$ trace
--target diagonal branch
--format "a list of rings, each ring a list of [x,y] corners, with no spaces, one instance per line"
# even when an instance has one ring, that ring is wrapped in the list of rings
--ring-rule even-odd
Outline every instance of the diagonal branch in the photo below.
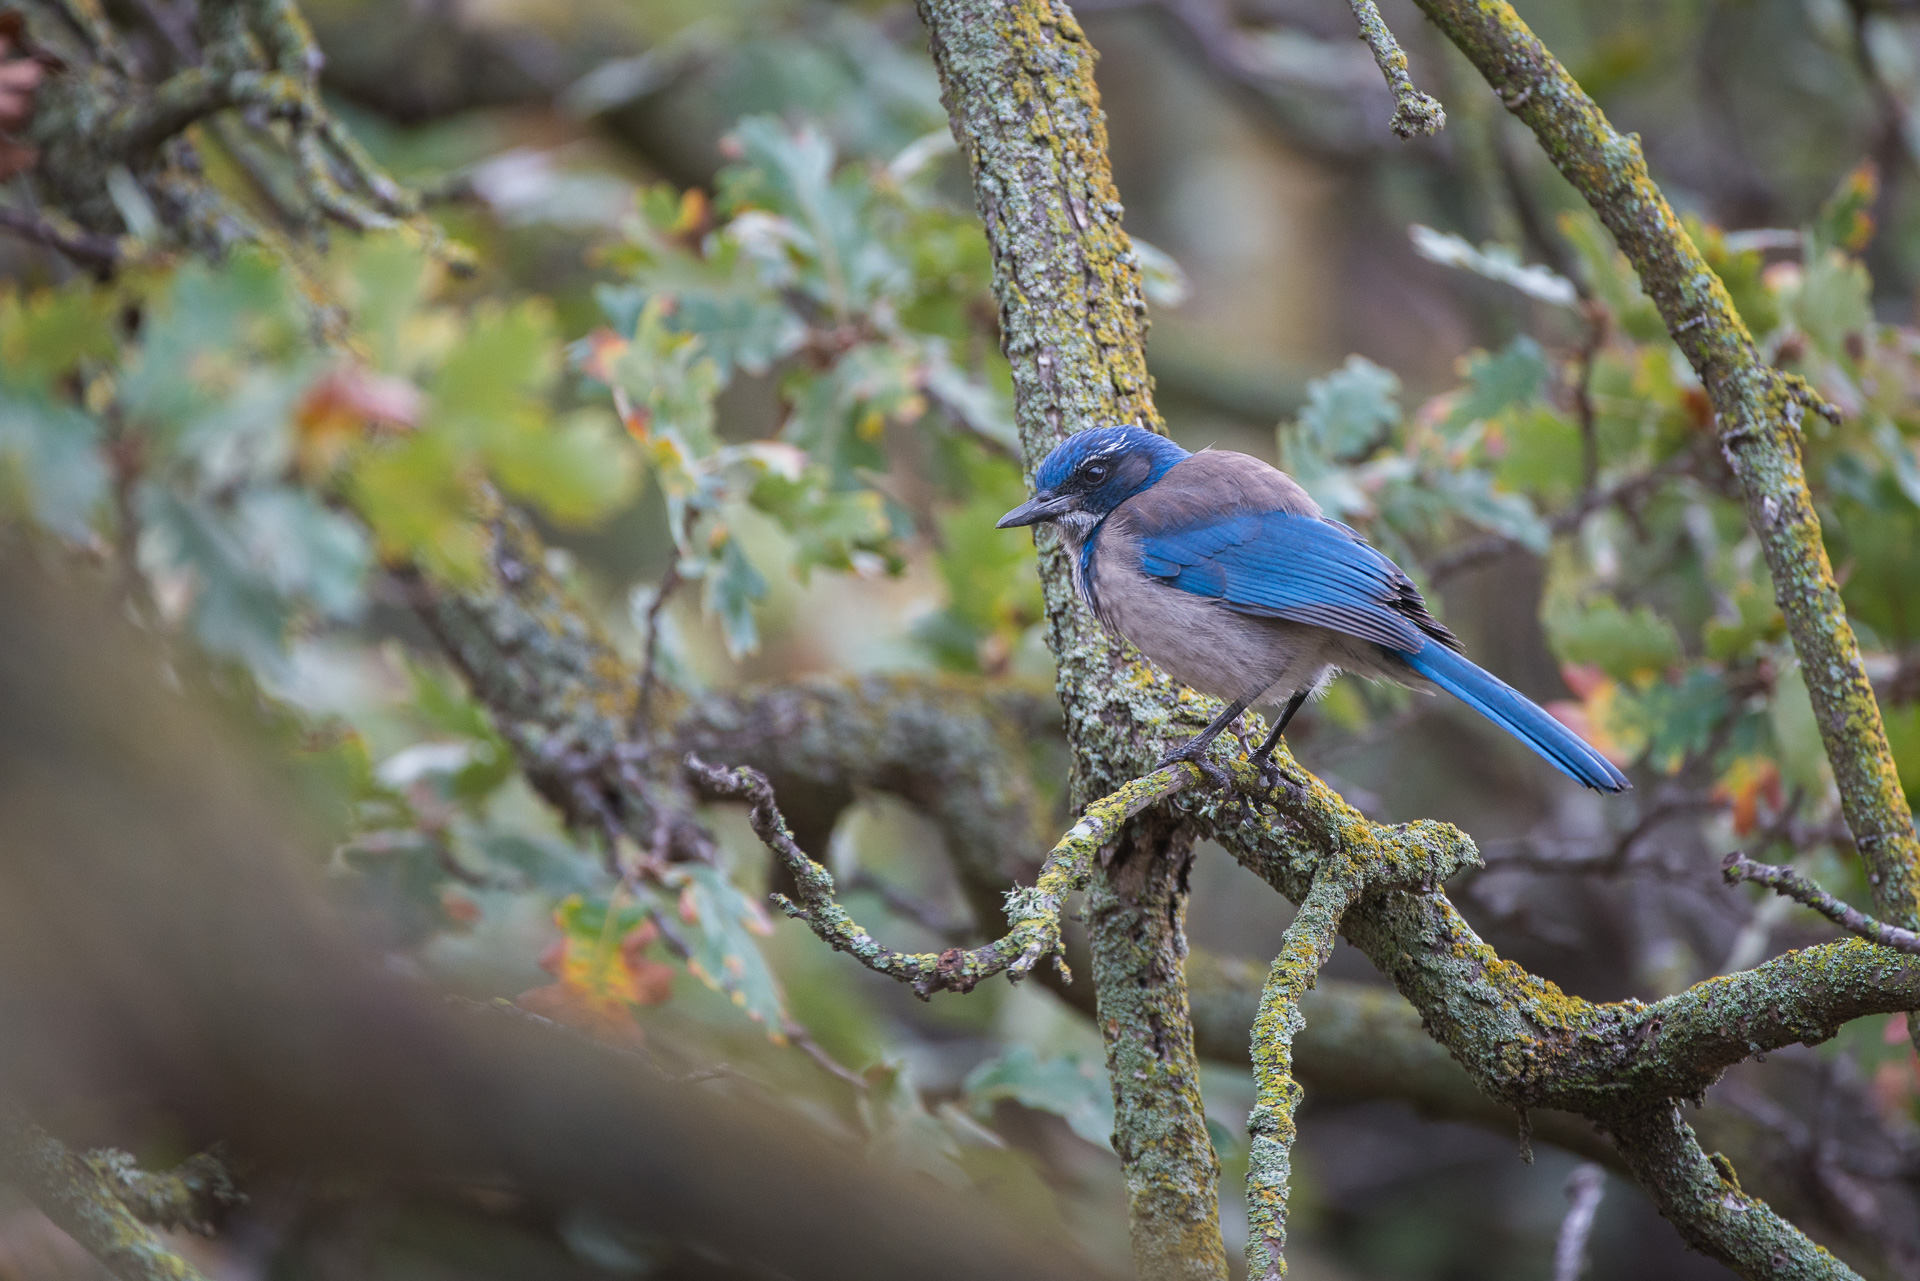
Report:
[[[1727,855],[1722,864],[1724,879],[1731,885],[1750,882],[1765,886],[1818,912],[1843,928],[1874,943],[1912,955],[1920,955],[1920,933],[1884,923],[1839,900],[1791,867],[1756,863],[1737,850]]]
[[[1774,1281],[1859,1281],[1857,1274],[1741,1188],[1731,1162],[1721,1155],[1708,1156],[1675,1105],[1671,1103],[1627,1113],[1606,1123],[1630,1169],[1691,1247],[1732,1267],[1743,1276]]]
[[[775,903],[835,949],[848,953],[870,969],[910,985],[923,1000],[937,991],[968,992],[983,980],[1001,973],[1018,982],[1050,955],[1065,972],[1061,952],[1061,913],[1067,894],[1085,887],[1095,852],[1114,841],[1129,818],[1192,785],[1200,776],[1198,768],[1184,762],[1139,779],[1092,805],[1048,854],[1035,885],[1009,891],[1005,908],[1012,928],[1001,938],[972,949],[951,948],[939,953],[907,954],[883,947],[837,903],[832,873],[801,851],[779,810],[765,775],[753,769],[715,767],[690,754],[685,762],[689,777],[710,797],[748,802],[751,828],[793,877],[795,895],[774,894]]]
[[[1649,175],[1637,138],[1618,134],[1603,113],[1504,0],[1416,0],[1423,11],[1474,64],[1506,106],[1531,128],[1556,166],[1593,207],[1629,261],[1704,386],[1716,412],[1722,448],[1741,485],[1812,700],[1818,727],[1841,794],[1842,810],[1869,874],[1878,916],[1903,928],[1920,929],[1920,838],[1897,773],[1876,700],[1830,564],[1800,457],[1800,425],[1806,411],[1829,413],[1802,381],[1765,365],[1727,293]]]
[[[121,1169],[96,1157],[81,1157],[38,1126],[8,1117],[0,1125],[0,1176],[20,1189],[46,1216],[94,1256],[119,1281],[205,1281],[202,1273],[165,1246],[125,1199],[128,1185]]]
[[[1414,86],[1408,73],[1408,60],[1372,0],[1348,0],[1362,34],[1394,97],[1396,106],[1390,125],[1395,135],[1404,140],[1438,133],[1446,124],[1445,112],[1440,103]]]

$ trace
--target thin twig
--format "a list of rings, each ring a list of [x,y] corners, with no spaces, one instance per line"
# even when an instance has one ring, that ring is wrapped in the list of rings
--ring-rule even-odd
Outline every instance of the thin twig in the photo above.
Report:
[[[1605,1192],[1605,1172],[1598,1164],[1584,1163],[1575,1168],[1568,1180],[1566,1194],[1571,1204],[1562,1224],[1555,1248],[1553,1281],[1578,1281],[1588,1262],[1586,1255],[1596,1212]]]
[[[53,248],[102,278],[120,263],[122,253],[120,242],[115,238],[70,227],[60,227],[45,219],[20,209],[0,206],[0,228],[22,238]]]
[[[836,901],[834,877],[799,848],[777,806],[767,778],[755,769],[714,767],[689,754],[685,766],[690,779],[710,797],[748,802],[750,825],[764,845],[780,859],[794,880],[794,896],[770,896],[788,916],[804,922],[824,941],[876,971],[908,984],[925,1000],[938,991],[968,992],[983,980],[1004,972],[1016,982],[1051,955],[1064,974],[1060,914],[1067,894],[1084,886],[1095,852],[1114,839],[1129,818],[1200,781],[1201,769],[1185,761],[1137,779],[1092,805],[1047,856],[1034,886],[1008,892],[1005,911],[1012,927],[1004,937],[972,949],[951,948],[939,953],[907,954],[884,948]]]
[[[1632,504],[1667,480],[1691,471],[1699,456],[1696,451],[1688,451],[1671,457],[1648,471],[1625,478],[1606,487],[1588,492],[1569,509],[1550,518],[1547,523],[1550,534],[1557,536],[1572,532],[1592,513],[1607,507]],[[1435,583],[1504,554],[1521,545],[1507,535],[1493,534],[1462,545],[1432,559],[1426,566],[1429,579]]]
[[[1588,332],[1578,351],[1576,359],[1577,376],[1573,391],[1573,406],[1582,444],[1582,501],[1590,501],[1598,491],[1600,463],[1597,418],[1592,397],[1592,385],[1597,357],[1607,340],[1611,317],[1605,305],[1596,299],[1589,298],[1582,300],[1581,311],[1588,324]]]
[[[867,1078],[842,1064],[823,1048],[803,1026],[791,1020],[786,1020],[782,1031],[791,1044],[802,1051],[827,1073],[848,1084],[860,1093],[866,1093],[871,1086]]]
[[[647,736],[653,698],[658,681],[658,657],[661,613],[673,594],[682,582],[676,554],[663,576],[646,613],[646,627],[641,680],[632,718],[631,733],[635,739],[644,741]]]
[[[1348,0],[1360,28],[1361,37],[1368,45],[1395,98],[1396,107],[1389,125],[1395,135],[1404,140],[1437,133],[1444,127],[1446,120],[1444,109],[1436,99],[1420,91],[1412,84],[1408,71],[1408,61],[1372,0]]]
[[[1884,923],[1835,898],[1791,867],[1756,863],[1737,850],[1729,853],[1722,863],[1723,876],[1729,885],[1751,882],[1763,885],[1816,911],[1843,928],[1865,939],[1908,954],[1920,955],[1920,933]]]

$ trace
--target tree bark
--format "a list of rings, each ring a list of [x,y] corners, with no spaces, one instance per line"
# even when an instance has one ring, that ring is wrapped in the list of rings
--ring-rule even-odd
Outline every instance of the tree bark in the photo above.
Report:
[[[1218,1162],[1206,1127],[1184,969],[1187,952],[1184,926],[1193,840],[1190,832],[1163,815],[1149,815],[1131,822],[1090,884],[1087,906],[1093,980],[1116,1116],[1113,1144],[1122,1161],[1129,1195],[1129,1230],[1136,1269],[1142,1281],[1226,1281],[1227,1261],[1218,1221]]]

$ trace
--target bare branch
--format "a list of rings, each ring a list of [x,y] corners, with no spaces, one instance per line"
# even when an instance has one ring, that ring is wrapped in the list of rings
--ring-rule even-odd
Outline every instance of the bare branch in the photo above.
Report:
[[[1578,1281],[1587,1265],[1586,1252],[1596,1212],[1605,1192],[1605,1171],[1594,1163],[1583,1163],[1575,1168],[1569,1178],[1566,1191],[1571,1204],[1557,1239],[1554,1260],[1553,1281]]]
[[[1729,853],[1722,862],[1723,876],[1730,886],[1748,882],[1763,885],[1818,912],[1843,928],[1874,943],[1912,955],[1920,955],[1920,933],[1884,923],[1835,898],[1790,866],[1756,863],[1737,850]]]
[[[647,733],[651,718],[651,711],[658,680],[658,661],[662,612],[682,582],[677,553],[664,574],[647,609],[645,617],[645,636],[639,692],[635,702],[631,732],[635,738],[641,738]],[[616,391],[623,397],[625,393],[616,387]]]
[[[58,225],[51,220],[20,209],[0,206],[0,228],[22,238],[53,248],[96,275],[105,275],[118,265],[123,255],[118,238],[86,231],[76,227]]]

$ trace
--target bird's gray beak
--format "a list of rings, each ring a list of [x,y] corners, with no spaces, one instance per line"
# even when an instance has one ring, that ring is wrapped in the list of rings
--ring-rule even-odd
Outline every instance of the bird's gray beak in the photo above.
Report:
[[[1031,525],[1052,519],[1071,509],[1073,500],[1071,495],[1061,495],[1042,493],[1008,512],[996,522],[996,529],[1003,529]]]

